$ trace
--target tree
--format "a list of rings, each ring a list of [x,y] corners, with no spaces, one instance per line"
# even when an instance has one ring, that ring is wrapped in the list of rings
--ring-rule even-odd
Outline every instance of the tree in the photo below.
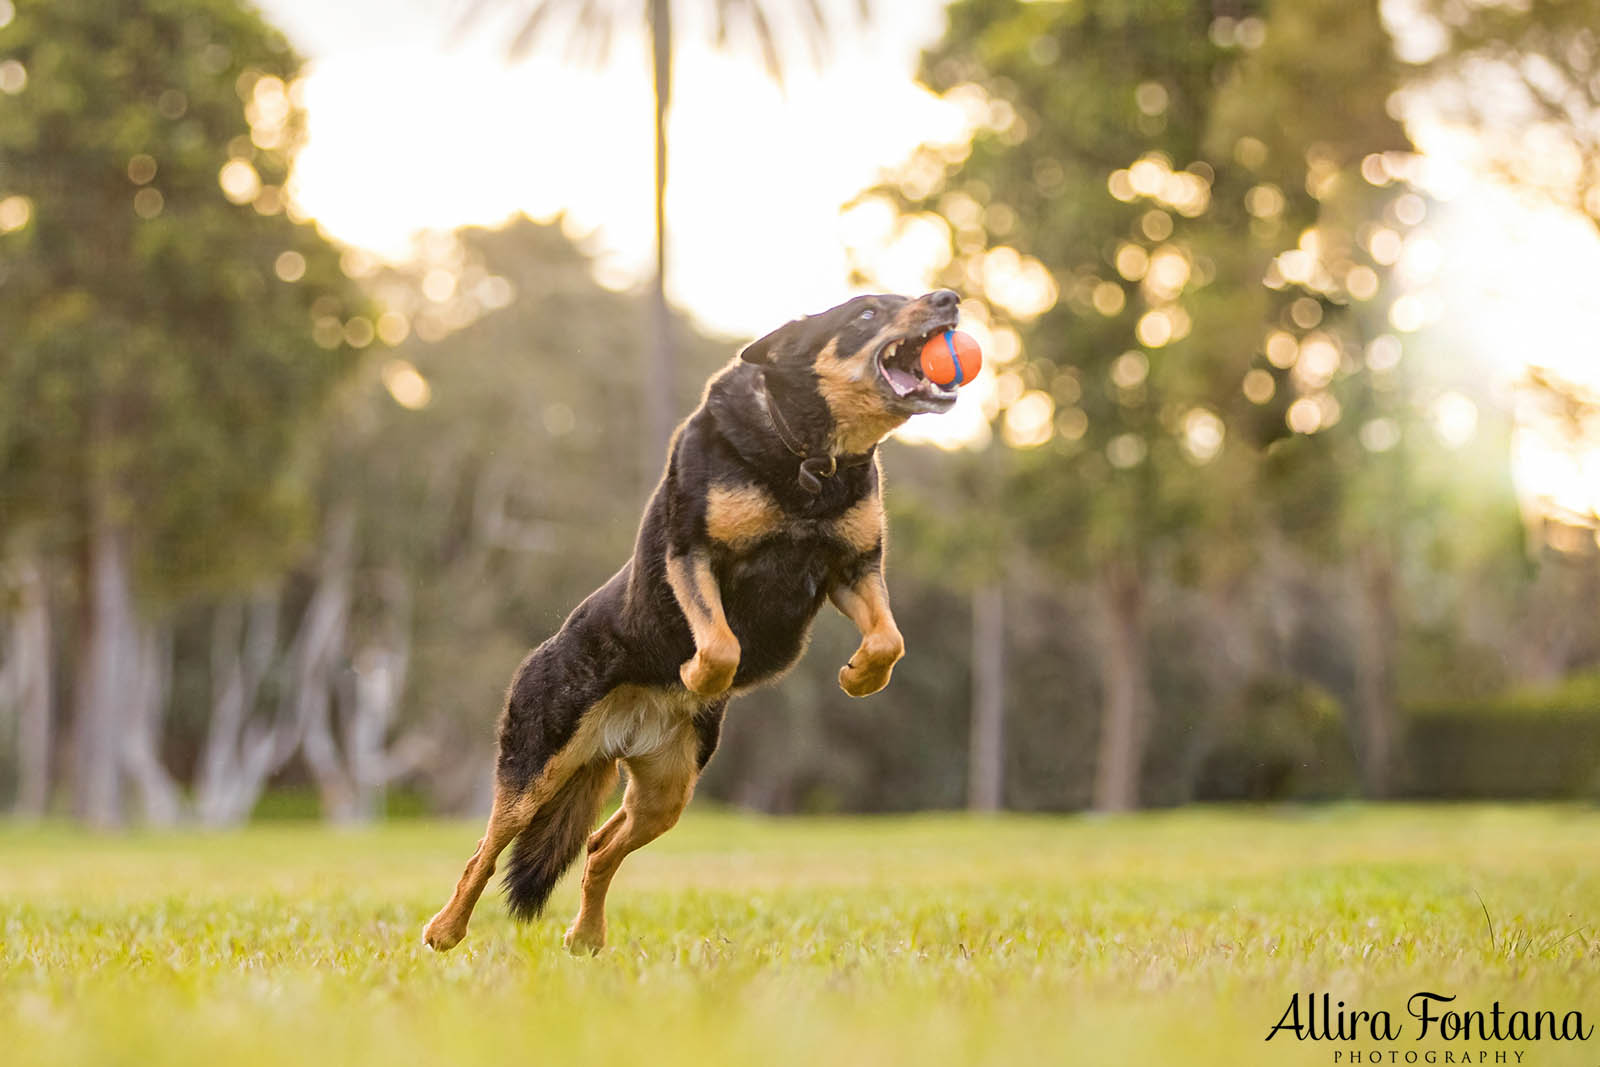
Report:
[[[671,0],[642,0],[642,10],[631,4],[620,12],[614,5],[588,0],[477,0],[468,10],[461,24],[468,25],[490,6],[516,7],[520,25],[507,47],[511,59],[520,60],[529,53],[552,19],[565,18],[570,26],[569,55],[585,55],[603,62],[608,58],[611,39],[620,20],[641,20],[649,42],[654,104],[654,195],[655,269],[651,284],[650,321],[646,361],[637,372],[645,430],[640,454],[641,484],[647,491],[659,475],[668,440],[680,415],[675,392],[661,384],[679,381],[665,288],[667,249],[665,217],[665,195],[668,173],[667,122],[671,107],[675,25]],[[784,62],[770,0],[718,0],[715,7],[717,45],[725,45],[738,24],[744,25],[760,51],[769,76],[781,82]],[[832,29],[823,5],[811,0],[790,5],[796,25],[809,44],[814,61],[823,62]],[[857,0],[859,16],[865,20],[870,7],[868,0]]]
[[[89,0],[23,0],[6,32],[3,68],[9,100],[0,116],[1,316],[9,334],[0,358],[0,503],[11,527],[31,525],[45,554],[72,573],[82,621],[74,630],[74,791],[76,812],[99,825],[119,819],[125,777],[141,787],[149,814],[171,817],[176,793],[158,758],[156,734],[171,652],[163,633],[162,607],[199,590],[245,587],[284,567],[300,544],[310,512],[307,424],[376,330],[365,298],[342,274],[338,254],[310,227],[290,218],[283,188],[302,127],[289,84],[299,63],[283,38],[237,0],[150,0],[109,6]]]
[[[1374,5],[1209,2],[1028,4],[1005,0],[965,0],[950,7],[947,34],[923,59],[923,79],[981,119],[968,154],[927,149],[899,183],[881,190],[906,215],[945,230],[952,257],[940,280],[984,295],[1018,360],[999,369],[1002,437],[1020,451],[1008,495],[1034,553],[1064,576],[1087,579],[1095,586],[1103,649],[1095,806],[1112,811],[1137,805],[1151,715],[1147,601],[1156,578],[1227,585],[1249,567],[1248,535],[1268,519],[1253,493],[1260,447],[1285,434],[1283,401],[1287,367],[1264,358],[1266,342],[1297,305],[1333,322],[1344,303],[1349,256],[1296,251],[1317,281],[1337,265],[1340,281],[1309,294],[1298,278],[1262,287],[1285,244],[1319,230],[1330,185],[1351,178],[1366,155],[1405,147],[1405,138],[1381,106],[1394,81]],[[1339,96],[1338,110],[1315,103]]]
[[[1409,11],[1402,29],[1430,54],[1418,56],[1419,86],[1407,96],[1418,111],[1466,126],[1477,135],[1483,161],[1505,178],[1583,216],[1600,230],[1600,4],[1593,0],[1523,0],[1517,3],[1462,3],[1451,0],[1428,0]]]
[[[1061,7],[978,0],[951,6],[945,38],[923,58],[924,80],[987,113],[966,159],[953,167],[937,159],[932,189],[890,189],[904,211],[947,219],[953,257],[943,281],[985,294],[1003,329],[1020,335],[1021,361],[998,369],[1003,395],[1011,404],[1001,419],[1003,437],[1019,451],[1007,497],[1034,552],[1065,576],[1093,577],[1102,638],[1102,711],[1095,804],[1106,811],[1136,806],[1149,705],[1144,615],[1145,578],[1199,499],[1194,490],[1229,464],[1200,465],[1162,425],[1163,420],[1216,422],[1215,407],[1173,348],[1189,331],[1190,317],[1178,300],[1200,271],[1177,230],[1209,204],[1213,174],[1200,149],[1214,80],[1228,56],[1204,36],[1208,13],[1192,4],[1079,4]],[[1213,441],[1203,460],[1217,458]]]
[[[469,807],[492,777],[492,726],[515,663],[627,557],[637,530],[639,506],[624,493],[597,490],[631,467],[643,430],[634,414],[633,355],[644,340],[640,297],[606,291],[592,277],[592,265],[552,226],[518,218],[499,230],[461,230],[456,301],[487,293],[493,300],[472,323],[434,342],[414,335],[362,372],[340,399],[320,488],[328,515],[346,514],[346,526],[329,528],[314,587],[334,619],[316,640],[303,697],[319,745],[305,756],[327,812],[369,814],[381,776],[361,774],[363,764],[390,765],[419,751],[419,738],[451,758],[432,758],[421,776],[426,789],[448,808]],[[731,353],[674,317],[675,342],[691,367],[706,367]],[[374,279],[387,307],[403,309],[415,286],[399,275]],[[398,737],[387,751],[361,740],[393,724]]]

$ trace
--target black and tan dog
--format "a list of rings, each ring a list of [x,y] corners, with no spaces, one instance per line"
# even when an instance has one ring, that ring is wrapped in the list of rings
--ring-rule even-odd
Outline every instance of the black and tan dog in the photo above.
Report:
[[[958,296],[944,289],[922,297],[862,296],[818,315],[795,320],[753,343],[710,381],[699,407],[673,438],[667,469],[646,508],[631,561],[572,613],[558,633],[527,656],[514,677],[499,724],[496,787],[487,829],[446,906],[426,925],[425,942],[441,952],[458,944],[500,852],[516,838],[506,878],[509,909],[519,919],[538,915],[558,878],[588,844],[580,909],[564,940],[569,949],[596,951],[604,944],[606,889],[624,857],[674,826],[716,745],[728,698],[786,671],[803,652],[813,618],[828,598],[861,629],[862,643],[838,676],[844,692],[860,698],[884,688],[905,648],[888,603],[883,573],[884,523],[876,445],[911,414],[948,410],[956,394],[925,379],[918,366],[922,342],[957,321]],[[599,807],[617,781],[619,760],[630,772],[622,807],[590,835]]]

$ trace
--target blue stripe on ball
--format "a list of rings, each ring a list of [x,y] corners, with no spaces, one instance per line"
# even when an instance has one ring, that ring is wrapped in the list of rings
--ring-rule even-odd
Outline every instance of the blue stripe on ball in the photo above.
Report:
[[[960,385],[964,383],[965,379],[964,371],[953,338],[953,331],[948,330],[943,334],[956,374],[951,384]]]

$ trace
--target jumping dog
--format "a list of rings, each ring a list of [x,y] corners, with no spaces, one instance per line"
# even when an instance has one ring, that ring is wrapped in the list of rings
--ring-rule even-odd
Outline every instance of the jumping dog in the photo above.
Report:
[[[888,602],[883,569],[885,529],[877,445],[913,414],[949,410],[956,390],[927,381],[918,364],[923,341],[957,323],[958,294],[941,289],[916,299],[893,295],[861,296],[819,314],[794,320],[750,344],[711,379],[695,412],[675,431],[664,475],[647,504],[630,561],[570,615],[557,633],[529,654],[516,671],[500,718],[495,788],[488,826],[449,900],[424,928],[425,943],[442,952],[458,944],[501,852],[514,841],[505,881],[509,910],[519,920],[539,915],[560,875],[586,850],[580,908],[563,941],[571,952],[597,951],[604,945],[606,891],[623,858],[675,825],[716,745],[729,698],[784,673],[802,654],[814,618],[827,598],[861,630],[861,644],[837,676],[845,693],[861,698],[884,688],[905,647]],[[621,808],[591,834],[598,812],[617,782],[619,761],[629,772]]]

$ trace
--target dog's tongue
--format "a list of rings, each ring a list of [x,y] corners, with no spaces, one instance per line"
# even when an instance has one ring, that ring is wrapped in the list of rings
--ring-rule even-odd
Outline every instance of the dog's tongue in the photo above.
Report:
[[[906,371],[892,366],[884,366],[885,375],[891,386],[899,396],[906,396],[918,387],[918,383],[915,377]]]

